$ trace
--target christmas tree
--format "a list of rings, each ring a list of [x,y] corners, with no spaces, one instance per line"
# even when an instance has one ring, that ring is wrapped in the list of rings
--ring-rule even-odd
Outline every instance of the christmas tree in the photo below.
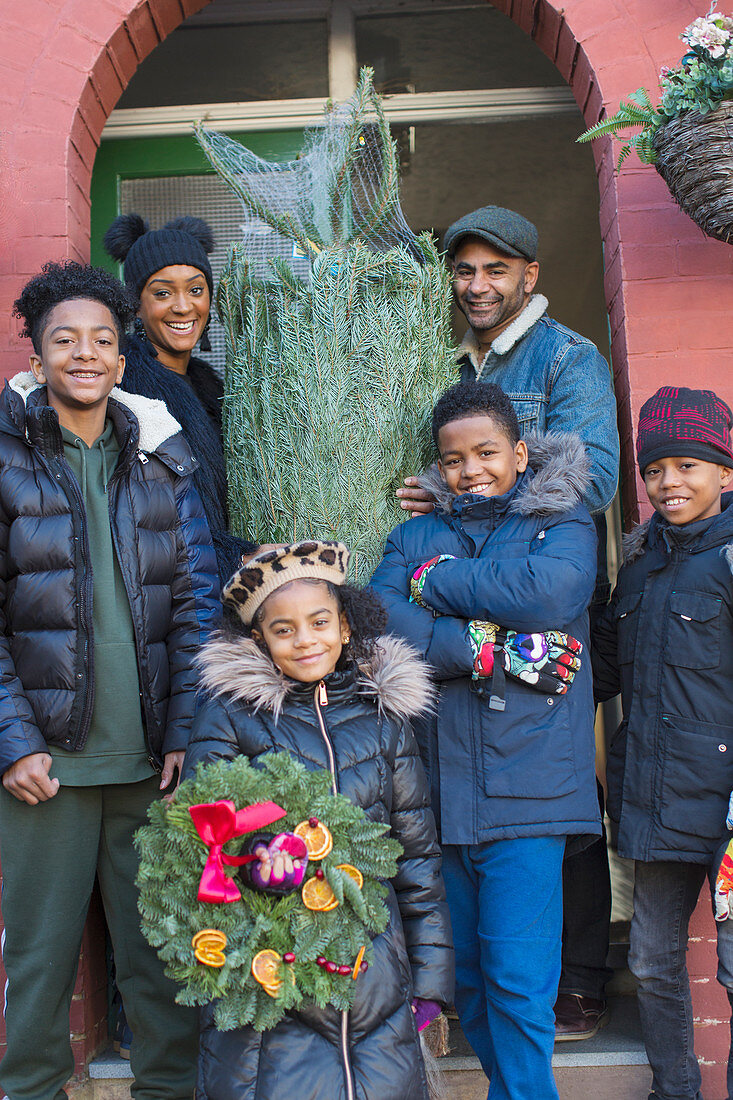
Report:
[[[236,533],[272,543],[311,538],[341,539],[351,547],[353,579],[365,584],[379,561],[387,533],[406,516],[394,496],[403,478],[431,462],[430,415],[436,397],[457,378],[451,345],[449,277],[429,234],[413,235],[400,208],[397,155],[369,69],[364,69],[353,97],[340,107],[328,106],[323,125],[307,133],[301,157],[286,164],[266,162],[227,136],[197,128],[198,138],[212,165],[237,194],[250,217],[256,217],[292,243],[293,262],[274,258],[265,269],[247,243],[232,246],[219,287],[217,305],[227,336],[224,424],[232,523]]]

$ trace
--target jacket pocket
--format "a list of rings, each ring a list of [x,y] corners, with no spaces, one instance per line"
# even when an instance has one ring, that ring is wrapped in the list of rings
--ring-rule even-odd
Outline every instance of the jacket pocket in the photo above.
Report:
[[[700,837],[715,838],[724,835],[729,796],[733,788],[733,727],[697,721],[670,715],[662,715],[662,723],[665,736],[660,817],[662,824],[674,831]]]
[[[620,598],[616,607],[617,641],[617,659],[620,664],[628,663],[633,660],[637,634],[642,591],[631,593]]]
[[[710,594],[690,592],[673,591],[670,598],[670,620],[664,658],[667,663],[683,668],[696,669],[716,668],[720,665],[721,645],[721,618],[722,602],[720,598]]]
[[[530,691],[519,687],[514,693],[507,684],[506,715],[511,715],[510,724],[504,724],[499,716],[486,705],[481,715],[481,753],[485,794],[492,797],[540,799],[553,799],[569,794],[577,789],[574,746],[566,699],[558,696],[546,698],[535,693],[529,703],[521,698],[521,693]],[[538,703],[547,713],[538,715]]]
[[[516,413],[520,429],[520,436],[524,437],[528,431],[539,430],[544,429],[545,417],[541,414],[544,403],[540,398],[518,397],[512,396],[511,400]]]

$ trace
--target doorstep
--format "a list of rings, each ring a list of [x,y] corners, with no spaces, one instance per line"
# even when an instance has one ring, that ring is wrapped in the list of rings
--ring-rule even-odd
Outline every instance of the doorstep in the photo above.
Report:
[[[593,1039],[556,1044],[553,1065],[561,1100],[625,1100],[647,1100],[650,1090],[651,1076],[642,1041],[636,998],[632,996],[609,997],[611,1015],[609,1023]],[[487,1081],[457,1022],[451,1019],[449,1043],[450,1053],[438,1061],[446,1077],[450,1100],[486,1100]],[[108,1050],[89,1064],[89,1082],[92,1087],[91,1100],[129,1100],[132,1077],[129,1062]]]

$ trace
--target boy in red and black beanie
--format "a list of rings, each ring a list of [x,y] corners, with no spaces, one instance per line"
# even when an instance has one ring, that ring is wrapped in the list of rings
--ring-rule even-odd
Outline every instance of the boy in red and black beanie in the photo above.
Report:
[[[647,1054],[653,1070],[653,1100],[700,1097],[701,1076],[694,1053],[692,1008],[685,959],[689,921],[706,877],[713,879],[730,834],[725,824],[733,781],[733,493],[723,493],[733,479],[732,410],[714,392],[664,386],[642,406],[637,441],[638,464],[655,514],[626,538],[624,563],[609,607],[595,634],[593,652],[596,698],[603,701],[621,692],[624,718],[608,749],[608,813],[616,830],[619,855],[635,860],[634,912],[631,927],[629,966],[639,982],[638,997]],[[718,924],[718,977],[733,1006],[733,921],[725,913]],[[728,1096],[733,1098],[733,1058],[728,1061]]]

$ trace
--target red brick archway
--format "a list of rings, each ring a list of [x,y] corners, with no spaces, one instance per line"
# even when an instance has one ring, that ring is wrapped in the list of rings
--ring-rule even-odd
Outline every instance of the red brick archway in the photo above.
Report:
[[[48,259],[88,257],[90,178],[104,122],[141,61],[188,16],[203,7],[208,0],[23,0],[0,0],[2,23],[0,105],[0,376],[24,367],[27,353],[9,309],[24,281]],[[709,240],[676,208],[658,174],[631,159],[617,178],[609,142],[596,147],[606,288],[627,487],[626,511],[629,517],[636,513],[631,427],[642,401],[662,383],[709,386],[733,403],[733,372],[729,367],[733,336],[733,313],[725,306],[733,286],[733,249]],[[681,53],[680,30],[707,7],[707,1],[673,0],[564,0],[555,7],[546,0],[491,0],[539,44],[568,83],[589,125],[640,84],[654,90],[660,65],[675,63]],[[713,1024],[722,1013],[715,1000],[699,1012]],[[715,1062],[713,1050],[699,1051]]]

